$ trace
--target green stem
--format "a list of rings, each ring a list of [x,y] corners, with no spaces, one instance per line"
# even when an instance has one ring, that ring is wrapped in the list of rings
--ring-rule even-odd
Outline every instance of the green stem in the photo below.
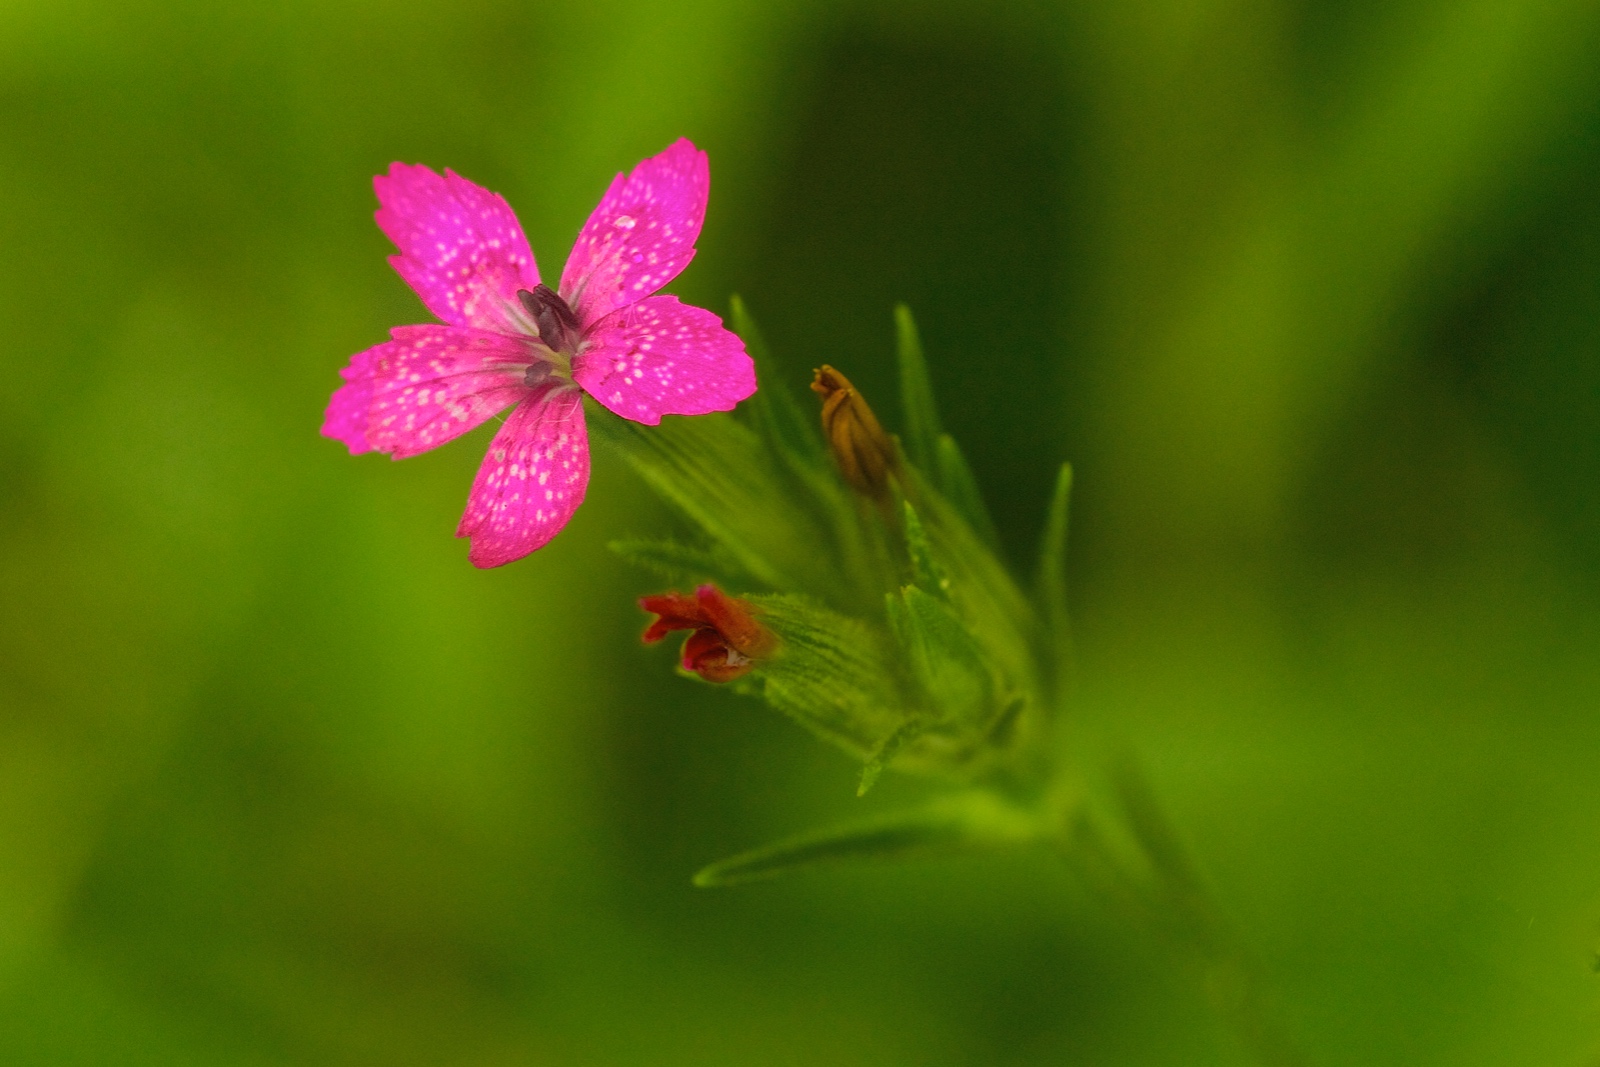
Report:
[[[1308,1062],[1276,1019],[1256,963],[1233,936],[1152,793],[1130,763],[1121,767],[1116,780],[1118,797],[1147,873],[1136,875],[1086,810],[1080,810],[1058,839],[1058,846],[1091,888],[1130,923],[1152,931],[1199,974],[1207,999],[1249,1056],[1263,1067],[1306,1067]]]

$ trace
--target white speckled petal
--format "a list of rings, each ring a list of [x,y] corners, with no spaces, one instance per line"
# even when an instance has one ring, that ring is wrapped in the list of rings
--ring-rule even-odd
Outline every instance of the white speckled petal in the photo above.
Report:
[[[379,226],[400,251],[389,261],[433,313],[450,325],[521,332],[526,329],[518,312],[517,289],[533,289],[540,281],[534,257],[515,215],[502,197],[446,170],[443,177],[425,166],[394,163],[387,174],[373,179],[380,206],[375,216]]]
[[[494,332],[433,325],[399,327],[390,332],[393,340],[356,354],[341,374],[347,382],[332,395],[321,433],[346,443],[353,454],[376,450],[401,459],[430,450],[470,430],[528,395],[524,380],[525,368],[533,359],[528,342]]]
[[[543,546],[563,528],[584,497],[590,465],[580,391],[568,385],[548,385],[532,395],[513,411],[494,439],[475,480],[456,536],[471,536],[470,559],[479,568],[496,567],[520,558]]]
[[[589,334],[590,347],[574,361],[574,378],[602,405],[623,417],[654,426],[666,414],[693,415],[730,410],[757,388],[754,367],[741,339],[723,326],[719,317],[707,310],[680,303],[676,297],[657,295],[621,310],[605,319]]]
[[[648,297],[677,276],[694,256],[694,245],[703,224],[709,189],[709,165],[706,155],[682,138],[661,153],[643,161],[627,176],[618,175],[582,230],[565,265],[559,292],[572,306],[583,326],[591,325],[609,313]]]

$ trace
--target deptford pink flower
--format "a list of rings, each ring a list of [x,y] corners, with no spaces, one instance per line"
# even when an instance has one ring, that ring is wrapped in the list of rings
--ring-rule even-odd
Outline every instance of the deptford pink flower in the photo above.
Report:
[[[671,592],[643,597],[639,602],[642,609],[660,616],[647,627],[642,638],[646,644],[658,642],[675,630],[691,630],[681,652],[681,666],[712,682],[727,682],[748,673],[757,662],[775,652],[779,640],[755,618],[755,608],[745,601],[728,596],[711,584],[699,586],[694,596]]]
[[[479,567],[497,567],[535,551],[562,529],[583,499],[590,471],[582,391],[617,415],[654,426],[666,414],[690,415],[729,410],[756,390],[753,365],[741,342],[713,313],[655,293],[689,264],[703,222],[709,187],[708,157],[682,138],[660,154],[617,176],[578,236],[555,291],[542,283],[522,227],[503,198],[454,174],[397,162],[375,180],[378,225],[400,250],[389,262],[444,325],[401,326],[391,331],[392,340],[354,355],[328,407],[321,433],[346,444],[352,454],[382,451],[399,460],[435,448],[510,408],[473,483],[457,536],[471,536],[470,560]]]

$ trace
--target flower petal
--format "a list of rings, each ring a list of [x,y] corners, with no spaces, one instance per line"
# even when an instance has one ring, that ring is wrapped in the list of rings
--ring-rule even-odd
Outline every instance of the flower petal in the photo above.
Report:
[[[675,591],[641,597],[638,602],[642,610],[660,616],[647,627],[641,638],[643,643],[652,644],[664,639],[670,632],[682,629],[696,629],[710,624],[696,597],[679,593]]]
[[[548,385],[525,400],[510,415],[494,439],[475,480],[457,535],[473,538],[469,559],[480,568],[496,567],[514,561],[543,546],[563,528],[584,497],[590,466],[580,391],[569,386]]]
[[[642,161],[626,178],[619,174],[584,226],[565,265],[559,290],[586,327],[615,310],[648,297],[677,276],[694,256],[694,246],[703,222],[709,189],[708,157],[686,139],[680,139],[660,154]]]
[[[520,333],[528,331],[516,297],[517,289],[533,289],[540,281],[533,254],[514,214],[503,198],[447,170],[442,176],[424,166],[393,163],[388,173],[374,178],[374,187],[381,205],[375,216],[379,226],[400,252],[389,261],[435,315],[451,325]]]
[[[588,347],[574,362],[574,377],[594,398],[619,416],[654,426],[666,414],[693,415],[729,410],[756,391],[755,369],[740,337],[723,327],[720,318],[707,310],[680,303],[676,297],[660,296],[643,300],[608,317],[589,334]]]
[[[390,332],[393,340],[356,354],[341,374],[347,382],[334,393],[327,410],[322,434],[346,443],[353,455],[373,450],[391,453],[397,459],[419,454],[462,435],[529,394],[524,382],[525,369],[532,359],[529,346],[522,340],[490,331],[431,325],[399,327]]]
[[[373,380],[364,372],[374,349],[355,354],[349,366],[340,372],[346,380],[346,384],[336,389],[325,412],[324,422],[320,431],[321,435],[345,443],[351,455],[360,455],[374,450],[366,435],[373,392]]]

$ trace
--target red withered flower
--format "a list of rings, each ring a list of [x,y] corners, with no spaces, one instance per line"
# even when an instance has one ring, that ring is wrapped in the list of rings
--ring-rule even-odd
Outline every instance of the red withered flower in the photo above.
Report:
[[[727,596],[714,586],[707,584],[699,587],[693,596],[672,592],[643,597],[638,601],[643,609],[659,616],[644,630],[643,639],[646,644],[661,641],[668,633],[678,630],[692,630],[683,647],[681,665],[708,681],[720,683],[730,681],[747,673],[757,661],[771,655],[777,646],[777,638],[754,618],[757,608],[745,601]]]

